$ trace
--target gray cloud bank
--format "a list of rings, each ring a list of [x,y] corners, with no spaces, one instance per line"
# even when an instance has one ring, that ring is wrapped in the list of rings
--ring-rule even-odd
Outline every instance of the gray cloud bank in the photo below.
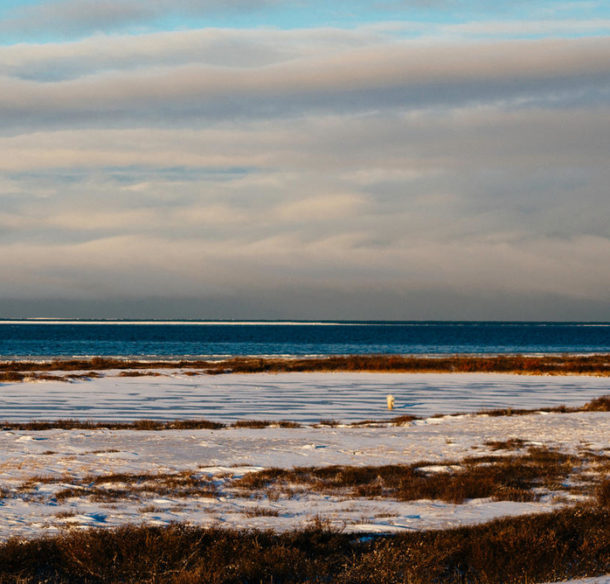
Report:
[[[0,131],[8,131],[15,125],[21,130],[26,124],[31,127],[103,124],[117,126],[144,122],[158,124],[191,123],[192,119],[218,122],[228,119],[303,115],[307,110],[319,113],[364,112],[402,108],[451,107],[472,104],[501,103],[518,107],[529,105],[552,107],[607,104],[610,87],[610,38],[530,41],[434,47],[400,43],[349,50],[323,57],[300,58],[256,67],[224,67],[191,62],[169,67],[147,67],[130,71],[92,72],[76,79],[43,82],[6,76],[0,77]]]
[[[46,52],[35,46],[0,48],[0,271],[11,276],[0,289],[0,311],[21,317],[36,304],[60,314],[61,302],[95,316],[129,316],[118,309],[129,306],[133,316],[190,316],[178,310],[181,300],[194,316],[253,318],[505,318],[610,319],[610,199],[608,195],[610,40],[590,39],[439,45],[396,42],[390,32],[365,29],[344,33],[326,30],[277,33],[206,32],[148,36],[100,45],[96,55],[88,42],[53,46]],[[257,54],[244,55],[237,48],[223,57],[220,46],[258,46]],[[139,314],[134,307],[138,298],[148,298]]]

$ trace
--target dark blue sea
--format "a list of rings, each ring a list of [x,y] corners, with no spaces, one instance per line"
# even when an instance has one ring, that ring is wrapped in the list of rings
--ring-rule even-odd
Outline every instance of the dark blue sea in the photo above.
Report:
[[[490,354],[590,353],[610,352],[610,323],[492,322],[311,322],[145,321],[6,321],[0,321],[0,358],[31,359],[80,356],[110,356],[152,358],[173,358],[218,357],[244,355],[330,355],[363,354]]]

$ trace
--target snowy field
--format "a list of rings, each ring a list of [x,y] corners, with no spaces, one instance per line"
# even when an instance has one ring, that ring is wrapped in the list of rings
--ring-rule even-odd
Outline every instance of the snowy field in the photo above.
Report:
[[[217,430],[169,430],[165,431],[97,430],[0,431],[0,538],[52,534],[66,528],[109,527],[129,523],[165,524],[181,521],[202,525],[290,530],[323,519],[349,532],[386,532],[440,528],[481,522],[501,516],[549,510],[578,499],[578,495],[548,492],[536,503],[473,499],[457,505],[433,500],[408,501],[336,495],[303,490],[289,495],[269,492],[242,493],[231,486],[231,481],[253,471],[273,467],[406,464],[426,461],[428,472],[446,472],[465,458],[492,452],[489,442],[520,438],[526,446],[544,446],[572,453],[587,451],[607,456],[610,448],[610,414],[604,412],[548,413],[495,417],[484,415],[425,417],[434,414],[490,408],[532,408],[562,404],[579,405],[610,392],[609,378],[590,377],[539,377],[486,374],[260,374],[192,377],[180,373],[157,377],[118,377],[112,374],[92,381],[3,384],[0,388],[0,420],[24,420],[70,418],[105,420],[204,418],[228,421],[251,418],[300,420],[302,428],[269,427],[260,429],[229,427]],[[84,481],[115,474],[164,476],[186,473],[214,483],[214,495],[181,496],[145,494],[110,500],[87,496]],[[399,427],[388,423],[363,426],[316,426],[320,419],[331,418],[347,422],[368,419],[386,419],[408,413],[424,417]],[[385,407],[385,395],[395,394],[397,407],[391,414]],[[68,488],[74,491],[69,497],[57,495]]]
[[[610,415],[606,413],[583,413],[575,414],[542,414],[513,417],[462,416],[419,420],[405,426],[282,428],[160,431],[54,430],[40,432],[0,431],[0,488],[17,495],[5,497],[0,503],[0,530],[1,536],[50,534],[66,526],[110,526],[143,521],[154,525],[186,520],[199,525],[270,528],[281,530],[303,527],[320,516],[349,531],[382,532],[439,528],[479,522],[506,515],[549,510],[565,502],[565,495],[549,496],[536,503],[496,502],[483,498],[456,505],[435,501],[405,502],[304,493],[275,499],[242,496],[223,486],[226,480],[268,467],[323,466],[334,464],[364,465],[403,464],[426,461],[435,465],[429,471],[444,471],[443,464],[490,452],[485,442],[516,437],[535,445],[546,445],[574,453],[583,448],[598,452],[607,451],[610,441]],[[53,495],[75,483],[75,479],[117,473],[136,474],[173,474],[185,471],[217,479],[218,495],[214,497],[157,497],[95,502],[77,495],[60,501]],[[261,507],[278,515],[251,516]]]
[[[106,372],[104,377],[85,382],[49,382],[0,384],[0,420],[26,421],[40,419],[74,418],[92,420],[176,419],[197,418],[225,421],[248,419],[290,420],[311,423],[324,419],[337,419],[345,422],[388,418],[386,394],[395,395],[395,415],[428,416],[441,413],[469,412],[497,408],[540,408],[560,405],[579,406],[596,397],[610,393],[610,378],[586,376],[527,376],[498,374],[307,373],[204,375],[193,376],[165,370],[157,377],[119,377],[116,372]]]
[[[610,575],[605,575],[607,576],[602,576],[596,577],[565,581],[565,584],[610,584]]]

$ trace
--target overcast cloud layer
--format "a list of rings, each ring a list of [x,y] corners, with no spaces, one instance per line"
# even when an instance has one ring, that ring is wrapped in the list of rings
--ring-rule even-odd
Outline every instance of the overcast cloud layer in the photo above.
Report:
[[[199,26],[207,14],[236,19],[289,12],[286,3],[268,0],[260,3],[172,2],[104,2],[64,0],[13,6],[0,25],[23,38],[0,46],[0,225],[0,316],[275,318],[511,319],[610,320],[610,168],[610,17],[594,2],[582,3],[578,13],[565,2],[529,2],[527,21],[500,20],[501,10],[462,21],[451,16],[456,3],[385,2],[386,10],[405,18],[362,22],[354,26],[267,26],[254,19],[252,27]],[[362,21],[375,3],[362,2]],[[427,19],[407,18],[424,10]],[[481,4],[468,2],[473,16]],[[138,33],[123,30],[136,22]]]

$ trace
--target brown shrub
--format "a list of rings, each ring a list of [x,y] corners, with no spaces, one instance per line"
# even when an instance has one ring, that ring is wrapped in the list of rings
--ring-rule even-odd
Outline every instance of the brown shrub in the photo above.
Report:
[[[241,428],[250,428],[259,429],[276,426],[283,428],[301,428],[302,426],[300,423],[287,420],[274,421],[268,420],[253,420],[239,420],[232,423],[230,427]]]
[[[284,428],[289,428],[293,429],[297,428],[301,428],[302,426],[300,423],[292,421],[286,420],[280,420],[279,422],[275,422],[279,427]]]
[[[119,529],[69,532],[56,537],[26,541],[14,539],[0,545],[0,583],[94,584],[128,582],[132,584],[227,584],[272,582],[276,584],[328,583],[339,584],[395,584],[406,582],[413,584],[492,584],[502,582],[530,584],[604,574],[610,571],[609,510],[577,508],[553,513],[497,520],[488,524],[451,530],[362,537],[334,532],[326,526],[277,535],[271,532],[206,529],[176,525],[165,528],[151,527],[124,527]]]
[[[600,506],[605,508],[610,509],[610,479],[606,479],[598,486],[596,496],[597,494],[597,501]]]
[[[59,419],[61,420],[21,422],[6,421],[1,423],[3,428],[11,430],[42,431],[56,429],[73,430],[77,429],[96,430],[100,429],[119,430],[139,430],[148,431],[210,429],[220,429],[226,427],[224,423],[200,419],[167,421],[147,420],[140,420],[125,422],[99,421],[101,422],[67,419]]]
[[[171,422],[167,423],[166,429],[190,430],[193,429],[211,429],[213,430],[225,428],[227,426],[223,423],[200,419],[194,419],[192,420],[178,420]]]
[[[393,418],[391,421],[393,425],[398,426],[406,424],[418,419],[417,416],[409,415],[403,415]]]
[[[149,495],[181,497],[211,497],[216,495],[217,491],[214,481],[206,477],[200,477],[188,472],[174,473],[142,474],[118,473],[108,475],[94,476],[89,476],[78,479],[67,479],[47,478],[45,482],[71,482],[69,486],[55,493],[55,500],[62,501],[69,498],[89,497],[93,501],[104,502],[123,499],[139,499],[145,495]],[[22,488],[34,488],[38,480],[34,478],[23,484]]]
[[[250,517],[271,516],[275,517],[279,516],[279,511],[276,509],[265,507],[255,507],[244,512],[244,514]]]
[[[134,370],[129,370],[127,371],[122,371],[119,373],[119,377],[138,377],[152,375],[152,373],[148,371]]]
[[[235,428],[250,428],[259,429],[266,428],[273,424],[273,421],[263,420],[239,420],[230,425]]]
[[[0,374],[0,382],[20,382],[24,380],[25,376],[24,374],[16,371],[2,371]]]
[[[163,429],[166,425],[161,421],[146,419],[138,420],[133,422],[133,429],[137,430],[148,431],[154,431]]]
[[[610,395],[605,395],[607,396],[602,396],[591,401],[584,405],[582,409],[585,411],[591,411],[610,412]]]
[[[352,496],[369,497],[384,497],[404,500],[435,499],[453,503],[461,503],[468,499],[491,497],[497,500],[532,501],[539,497],[532,489],[536,487],[556,488],[561,481],[565,480],[572,469],[573,464],[580,463],[569,456],[558,452],[540,448],[531,448],[527,454],[510,456],[488,456],[471,458],[461,462],[462,468],[451,472],[430,473],[425,470],[432,463],[422,462],[410,465],[299,467],[292,469],[273,468],[250,473],[232,482],[232,486],[242,489],[253,490],[266,489],[278,485],[307,485],[310,489],[325,493],[335,493],[348,490]]]
[[[510,438],[503,441],[486,441],[484,444],[493,451],[502,450],[515,450],[520,449],[525,447],[528,443],[522,439],[518,438]]]

